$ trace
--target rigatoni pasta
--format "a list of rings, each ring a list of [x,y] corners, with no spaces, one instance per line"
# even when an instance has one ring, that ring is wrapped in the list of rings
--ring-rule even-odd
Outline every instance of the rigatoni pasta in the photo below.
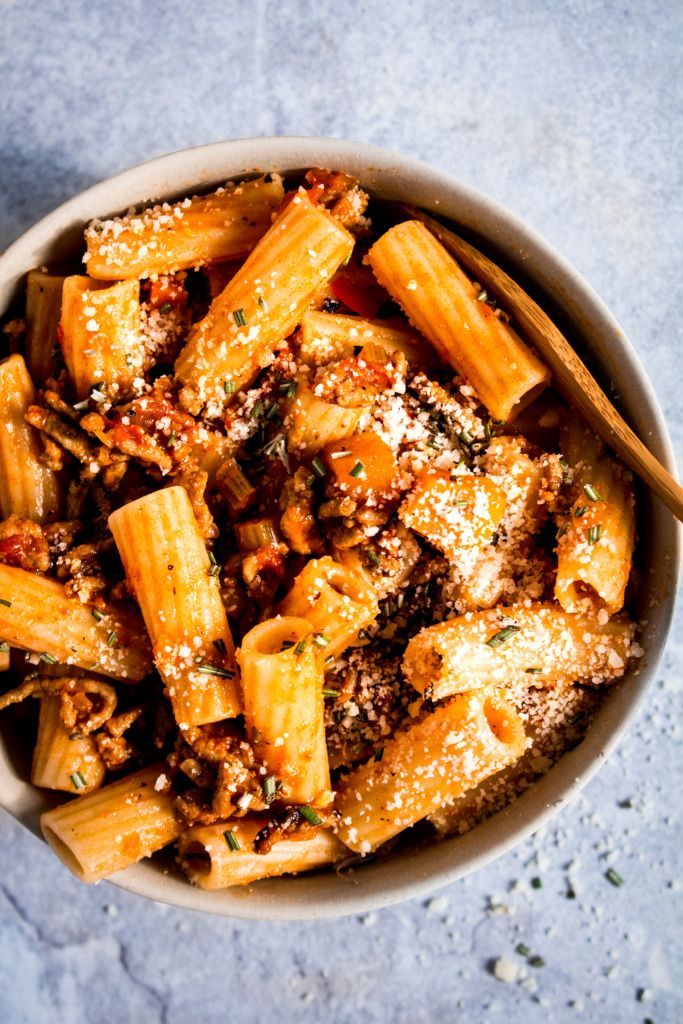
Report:
[[[108,605],[101,608],[89,608],[77,598],[68,596],[63,585],[57,581],[22,569],[0,564],[0,641],[35,654],[38,660],[83,668],[114,678],[136,682],[142,679],[151,669],[151,658],[148,640],[141,621],[132,609],[121,606]]]
[[[549,383],[550,373],[533,352],[488,303],[485,291],[476,289],[451,255],[420,221],[407,221],[390,228],[371,248],[367,258],[379,281],[401,305],[410,320],[433,344],[442,358],[460,372],[473,387],[492,415],[501,420],[508,420],[534,399]]]
[[[59,515],[61,498],[58,478],[42,459],[41,444],[37,431],[26,422],[25,415],[35,398],[35,390],[22,356],[15,354],[0,362],[0,508],[3,518],[15,515],[41,523],[49,522]]]
[[[294,581],[293,586],[280,605],[282,615],[299,617],[308,621],[313,629],[325,640],[325,646],[328,656],[333,657],[341,653],[348,645],[356,640],[361,630],[372,623],[378,613],[377,601],[373,590],[364,583],[361,577],[348,568],[336,563],[329,557],[310,560]]]
[[[292,875],[335,864],[348,856],[348,850],[331,831],[322,830],[289,839],[285,837],[272,845],[265,854],[254,851],[254,842],[258,834],[268,823],[267,817],[249,816],[218,824],[190,829],[181,835],[178,843],[180,862],[190,881],[202,889],[213,890],[249,884],[262,879],[285,875]]]
[[[151,766],[44,813],[41,817],[41,827],[45,839],[62,862],[83,882],[93,883],[140,860],[167,845],[179,836],[182,828],[174,813],[172,799],[157,785],[163,774],[163,766]]]
[[[126,569],[128,581],[139,603],[153,647],[155,662],[166,685],[178,724],[198,725],[234,717],[241,709],[232,641],[225,611],[218,590],[218,584],[186,492],[183,488],[173,487],[157,491],[121,508],[109,518],[110,527]]]
[[[440,806],[458,797],[481,781],[519,758],[525,749],[525,735],[522,721],[511,706],[495,694],[480,691],[456,697],[429,714],[421,721],[395,736],[384,746],[381,758],[375,758],[345,777],[334,801],[340,823],[336,832],[347,846],[361,853],[369,853],[401,831],[413,825]]]
[[[106,768],[92,736],[69,730],[62,719],[60,707],[60,698],[55,695],[47,695],[41,698],[37,734],[32,761],[31,782],[37,787],[63,791],[73,795],[83,795],[99,787],[105,776]]]
[[[353,238],[334,218],[308,200],[305,194],[297,192],[249,257],[241,270],[214,300],[205,318],[193,328],[175,367],[176,375],[188,390],[187,405],[193,407],[193,395],[200,408],[211,400],[221,408],[227,396],[251,382],[260,366],[267,365],[275,348],[296,326],[315,292],[352,252]]]
[[[631,567],[635,535],[635,503],[631,475],[613,459],[607,456],[601,443],[592,431],[577,421],[569,421],[562,433],[563,452],[572,473],[571,505],[567,515],[558,517],[557,575],[554,595],[566,611],[573,612],[605,610],[610,616],[622,609]]]
[[[324,652],[328,644],[323,634],[316,634],[305,619],[283,616],[260,623],[244,637],[238,656],[240,665],[246,727],[258,758],[273,775],[278,797],[290,803],[324,806],[331,801],[330,779],[324,725]]]
[[[55,350],[58,346],[58,327],[60,321],[63,285],[66,278],[62,275],[50,273],[42,268],[37,268],[28,272],[26,290],[26,360],[31,380],[38,386],[42,386],[56,371]]]
[[[439,699],[458,693],[491,685],[503,686],[514,683],[531,682],[536,686],[583,684],[600,685],[620,677],[630,656],[635,627],[626,619],[615,618],[602,624],[590,617],[571,615],[551,603],[531,604],[500,608],[465,614],[427,628],[411,639],[404,654],[404,668],[408,679],[418,691],[433,699]]]
[[[391,841],[405,848],[476,823],[506,804],[584,735],[604,693],[642,653],[626,605],[635,533],[635,506],[629,478],[573,413],[552,396],[534,400],[549,383],[549,372],[482,288],[471,281],[421,222],[386,224],[388,214],[346,173],[316,168],[285,182],[277,173],[228,184],[209,193],[94,222],[85,229],[84,273],[65,277],[42,266],[27,277],[26,319],[14,318],[6,329],[14,354],[0,364],[0,666],[4,674],[0,713],[33,696],[38,718],[31,781],[70,799],[41,818],[45,837],[68,868],[84,881],[96,882],[175,842],[176,866],[198,887],[215,890],[360,860]]]
[[[174,204],[164,203],[144,211],[91,224],[85,234],[87,249],[87,270],[91,277],[105,280],[136,279],[158,274],[166,274],[216,261],[233,260],[247,255],[270,226],[271,220],[283,197],[283,184],[279,175],[272,174],[236,185],[229,184],[206,196],[183,200]]]
[[[145,359],[145,349],[141,328],[139,295],[140,287],[138,280],[124,281],[108,286],[81,275],[66,277],[63,285],[60,324],[60,340],[63,356],[79,400],[85,399],[93,388],[116,394],[126,395],[133,380],[141,375]]]

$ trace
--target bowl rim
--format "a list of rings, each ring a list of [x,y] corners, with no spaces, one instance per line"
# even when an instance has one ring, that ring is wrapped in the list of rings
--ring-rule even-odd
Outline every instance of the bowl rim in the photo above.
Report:
[[[634,349],[612,313],[584,278],[534,229],[500,203],[447,172],[422,161],[373,144],[320,136],[267,136],[225,140],[174,151],[130,167],[79,192],[33,224],[0,255],[0,286],[24,275],[27,259],[37,246],[46,246],[72,223],[110,212],[109,195],[130,190],[138,193],[137,205],[193,187],[199,191],[221,179],[220,165],[243,167],[228,174],[235,179],[256,169],[297,168],[324,163],[360,173],[398,174],[429,187],[437,195],[449,193],[474,209],[488,223],[502,225],[529,257],[529,275],[532,281],[542,265],[551,269],[572,295],[574,303],[591,314],[620,353],[626,378],[640,391],[649,425],[649,438],[665,466],[675,474],[674,448],[655,391]],[[662,599],[658,632],[652,644],[651,659],[641,679],[618,702],[615,722],[597,731],[592,725],[581,744],[567,754],[523,796],[466,835],[448,839],[398,859],[409,867],[405,877],[393,870],[387,884],[370,884],[367,891],[354,893],[348,884],[333,895],[325,894],[318,881],[330,877],[329,873],[287,880],[288,890],[276,879],[277,897],[272,882],[260,883],[250,892],[200,890],[183,881],[182,888],[170,884],[163,871],[142,863],[114,875],[109,881],[128,891],[178,907],[234,917],[277,920],[318,919],[366,912],[427,894],[485,866],[536,832],[587,785],[626,732],[655,676],[669,634],[676,598],[676,582]],[[681,534],[674,524],[669,538],[674,574],[680,561]],[[326,897],[316,902],[297,894],[297,883],[306,881]],[[9,813],[36,834],[15,803],[5,807]],[[448,866],[446,852],[456,842],[464,855]],[[195,170],[190,183],[174,188],[189,165]],[[142,185],[159,181],[162,191],[143,195]],[[439,847],[445,852],[439,859],[428,855]],[[0,778],[0,805],[5,802]],[[392,860],[379,869],[386,874]],[[555,769],[564,766],[562,780]]]

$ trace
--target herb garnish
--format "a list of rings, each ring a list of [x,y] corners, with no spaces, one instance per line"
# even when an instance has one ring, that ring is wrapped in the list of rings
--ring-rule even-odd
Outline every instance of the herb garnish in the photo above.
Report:
[[[500,630],[485,641],[487,645],[493,648],[499,647],[513,635],[521,630],[521,628],[515,624],[509,624]]]
[[[600,501],[604,500],[596,489],[591,483],[584,484],[584,491],[591,501]]]
[[[349,475],[355,478],[365,476],[365,469],[364,465],[361,461],[357,461],[353,468],[349,471]]]
[[[77,771],[70,775],[70,779],[75,789],[80,790],[86,787],[86,781],[84,777],[80,771]]]
[[[305,805],[297,807],[299,815],[312,825],[318,825],[322,824],[322,820],[312,807]]]
[[[241,848],[239,841],[235,833],[232,829],[230,829],[223,832],[224,839],[229,848],[233,852],[238,852]]]
[[[602,535],[602,525],[598,524],[589,528],[588,535],[588,543],[592,545],[598,542]]]
[[[234,678],[234,671],[224,669],[208,664],[201,664],[197,666],[197,671],[204,674],[214,675],[230,679]]]
[[[233,312],[233,317],[234,321],[237,326],[242,327],[247,326],[247,319],[243,309],[239,308]]]
[[[615,887],[620,887],[624,884],[624,880],[614,868],[610,867],[605,874],[606,879]]]

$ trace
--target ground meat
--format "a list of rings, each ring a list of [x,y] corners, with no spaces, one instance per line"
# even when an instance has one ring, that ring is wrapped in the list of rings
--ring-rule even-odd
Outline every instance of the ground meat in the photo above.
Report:
[[[291,478],[286,481],[280,499],[280,507],[283,511],[280,521],[281,530],[292,550],[300,554],[316,554],[322,552],[324,544],[317,528],[314,512],[314,492],[309,485],[310,473],[306,468],[300,467]]]
[[[48,542],[42,527],[32,521],[13,515],[0,523],[0,563],[34,572],[48,572],[51,562]]]

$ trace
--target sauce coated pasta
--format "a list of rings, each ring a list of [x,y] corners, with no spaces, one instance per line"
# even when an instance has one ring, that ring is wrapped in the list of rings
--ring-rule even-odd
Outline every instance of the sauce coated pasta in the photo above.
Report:
[[[210,890],[387,855],[394,846],[463,833],[513,798],[581,738],[607,687],[642,653],[626,606],[635,536],[635,504],[631,477],[578,418],[553,395],[549,371],[484,288],[470,278],[421,222],[385,223],[359,183],[345,173],[314,169],[295,181],[272,174],[87,226],[81,265],[37,268],[28,275],[25,309],[4,324],[5,357],[0,363],[0,646],[5,684],[0,709],[36,697],[32,783],[68,798],[41,817],[45,838],[69,869],[90,883],[168,847],[192,883]]]

